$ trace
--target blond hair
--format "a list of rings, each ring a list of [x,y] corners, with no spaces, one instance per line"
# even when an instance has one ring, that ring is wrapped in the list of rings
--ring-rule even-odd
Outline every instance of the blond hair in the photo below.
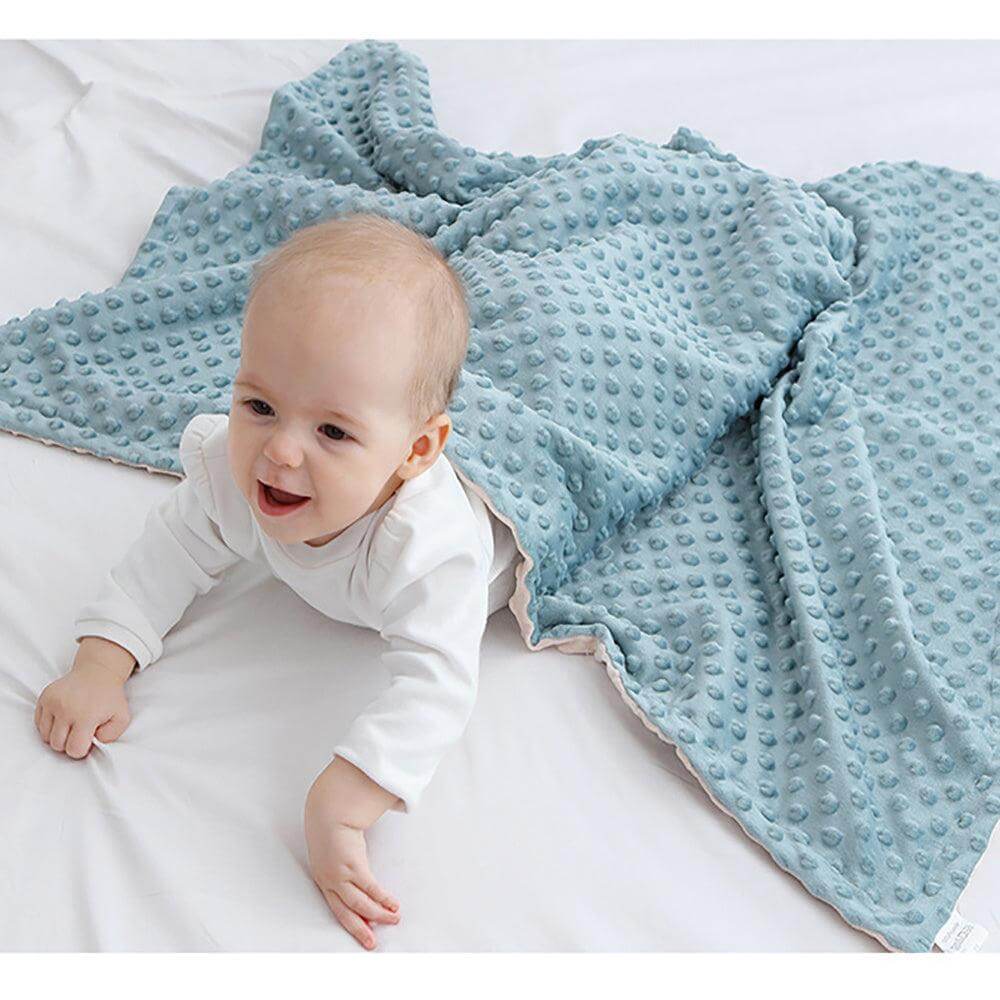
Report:
[[[468,346],[470,318],[463,282],[431,239],[390,218],[371,212],[353,212],[298,230],[269,254],[253,263],[250,289],[244,307],[247,311],[254,297],[266,279],[292,268],[314,274],[347,267],[378,280],[392,280],[396,275],[415,278],[425,320],[418,331],[417,364],[410,383],[410,415],[417,427],[447,409],[459,381]]]

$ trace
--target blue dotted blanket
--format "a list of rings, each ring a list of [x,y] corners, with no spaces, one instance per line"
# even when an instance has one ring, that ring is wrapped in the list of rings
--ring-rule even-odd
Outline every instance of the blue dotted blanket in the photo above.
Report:
[[[251,262],[302,227],[353,210],[379,210],[433,238],[466,280],[474,330],[445,452],[515,532],[524,559],[512,605],[528,644],[594,652],[641,721],[672,745],[716,802],[811,892],[893,950],[929,951],[1000,817],[996,712],[1000,548],[1000,182],[915,162],[869,164],[810,185],[755,170],[684,127],[662,146],[620,135],[587,141],[573,154],[540,158],[466,148],[436,129],[426,68],[394,43],[350,44],[325,66],[275,92],[259,150],[247,165],[204,188],[171,187],[119,284],[15,318],[0,326],[0,428],[177,476],[179,435],[194,413],[228,411]]]

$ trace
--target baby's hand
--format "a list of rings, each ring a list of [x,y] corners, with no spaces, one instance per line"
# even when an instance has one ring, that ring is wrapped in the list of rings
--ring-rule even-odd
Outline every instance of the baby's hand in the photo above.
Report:
[[[305,830],[311,874],[324,896],[329,907],[342,926],[366,948],[374,949],[376,942],[371,925],[372,921],[394,924],[399,921],[398,903],[377,884],[368,866],[364,833],[362,829],[331,818],[316,799],[308,798],[305,810]]]
[[[129,708],[124,692],[127,675],[114,657],[104,658],[93,654],[95,643],[88,643],[79,650],[70,672],[44,688],[37,701],[34,722],[43,740],[53,749],[76,759],[86,757],[94,737],[103,742],[112,742],[123,734],[130,722]]]

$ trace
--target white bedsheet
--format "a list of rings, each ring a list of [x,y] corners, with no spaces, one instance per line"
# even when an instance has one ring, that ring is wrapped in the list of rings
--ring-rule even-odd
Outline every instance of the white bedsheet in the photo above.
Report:
[[[76,609],[140,529],[147,510],[176,480],[0,432],[0,951],[359,951],[338,925],[308,875],[301,826],[302,800],[342,730],[384,682],[376,634],[327,620],[253,567],[243,566],[191,608],[167,639],[163,659],[127,685],[134,719],[124,737],[77,762],[42,745],[31,720],[38,692],[67,669],[75,649],[69,630]],[[401,900],[401,923],[375,929],[383,951],[881,951],[880,945],[812,896],[716,808],[669,748],[638,721],[590,656],[526,650],[509,610],[491,617],[483,645],[480,697],[465,737],[441,765],[416,814],[387,813],[369,833],[369,857],[377,878]],[[806,182],[869,160],[915,159],[1000,176],[995,110],[1000,98],[996,43],[440,42],[398,40],[427,64],[439,127],[471,146],[539,155],[574,151],[586,138],[624,132],[662,143],[683,123],[753,165]],[[0,320],[116,283],[170,185],[206,183],[243,164],[255,150],[273,89],[316,70],[347,42],[346,41],[1,42],[0,57]],[[963,913],[991,929],[987,950],[1000,950],[1000,852],[994,844],[962,898]]]

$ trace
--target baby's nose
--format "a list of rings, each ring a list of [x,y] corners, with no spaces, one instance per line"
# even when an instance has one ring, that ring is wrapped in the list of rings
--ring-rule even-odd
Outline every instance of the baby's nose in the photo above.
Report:
[[[265,457],[274,463],[279,465],[298,466],[302,460],[302,449],[293,436],[282,431],[278,431],[272,436],[264,450]]]

